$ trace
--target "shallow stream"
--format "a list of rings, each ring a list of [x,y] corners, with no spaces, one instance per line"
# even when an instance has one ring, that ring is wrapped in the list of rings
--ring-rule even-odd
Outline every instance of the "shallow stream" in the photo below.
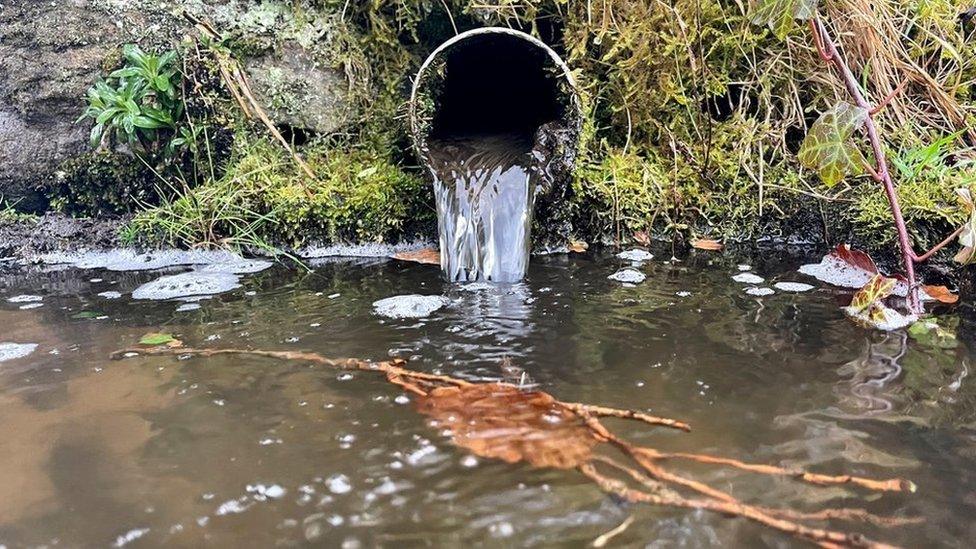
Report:
[[[702,452],[829,473],[911,478],[918,493],[876,495],[845,487],[815,487],[728,469],[687,466],[681,470],[757,504],[805,509],[852,506],[887,515],[924,517],[925,523],[898,527],[829,523],[903,546],[971,546],[976,531],[976,407],[970,339],[964,328],[955,347],[918,343],[903,332],[879,333],[855,327],[838,308],[845,293],[797,273],[793,262],[740,266],[744,261],[702,252],[677,263],[654,258],[637,267],[648,280],[632,286],[607,278],[629,262],[610,256],[535,256],[523,283],[501,285],[446,283],[437,267],[369,258],[319,260],[310,273],[277,267],[234,276],[224,293],[194,302],[132,298],[132,291],[162,275],[182,272],[63,268],[8,276],[0,281],[0,341],[37,347],[9,347],[0,372],[0,546],[293,546],[584,546],[634,513],[637,519],[612,544],[655,547],[804,546],[801,542],[747,522],[705,512],[631,506],[605,495],[574,471],[539,470],[476,458],[459,449],[413,410],[410,398],[377,376],[251,356],[107,358],[116,349],[135,345],[146,332],[171,332],[188,346],[309,350],[333,357],[407,358],[412,368],[477,380],[502,378],[515,365],[542,389],[562,399],[644,410],[691,422],[691,434],[615,423],[632,440],[664,450]],[[374,301],[402,294],[444,295],[447,304],[424,318],[391,319],[374,313]],[[746,271],[775,282],[798,281],[815,285],[811,291],[750,296],[734,277]]]

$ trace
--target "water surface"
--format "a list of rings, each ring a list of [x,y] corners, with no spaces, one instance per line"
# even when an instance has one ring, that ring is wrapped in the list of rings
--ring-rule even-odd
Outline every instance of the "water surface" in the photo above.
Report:
[[[681,262],[651,261],[639,267],[648,281],[631,288],[606,277],[629,263],[609,257],[536,256],[523,283],[492,286],[447,284],[435,267],[373,259],[331,260],[306,273],[278,267],[241,277],[240,287],[181,311],[182,301],[132,300],[131,291],[162,273],[71,269],[10,276],[0,281],[0,341],[38,345],[28,356],[0,362],[0,543],[9,546],[222,546],[583,546],[636,512],[635,524],[613,542],[623,546],[671,547],[794,546],[802,543],[746,522],[706,513],[629,506],[606,496],[573,471],[538,470],[469,457],[412,410],[409,398],[378,377],[244,355],[204,358],[142,357],[110,362],[111,351],[133,345],[147,332],[171,332],[190,346],[310,350],[332,357],[408,358],[413,368],[475,379],[500,379],[507,363],[521,368],[543,389],[562,399],[641,409],[691,422],[694,431],[688,434],[624,424],[615,426],[637,442],[666,450],[706,452],[824,472],[911,478],[919,493],[875,496],[844,488],[818,488],[736,471],[691,466],[679,469],[755,503],[805,509],[851,505],[884,514],[923,516],[925,524],[894,528],[849,526],[881,540],[911,546],[968,546],[976,536],[976,409],[966,328],[959,346],[947,349],[923,346],[900,333],[874,333],[852,326],[837,306],[844,293],[818,284],[812,292],[749,296],[735,280],[738,261],[704,253]],[[426,319],[388,320],[373,314],[373,301],[400,294],[445,295],[453,301]],[[787,263],[751,269],[769,284],[778,280],[811,282]],[[18,295],[40,295],[41,301],[6,301]]]

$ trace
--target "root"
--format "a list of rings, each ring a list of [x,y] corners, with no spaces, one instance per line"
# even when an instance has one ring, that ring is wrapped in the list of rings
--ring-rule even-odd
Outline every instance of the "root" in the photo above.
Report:
[[[645,503],[653,505],[705,510],[747,519],[793,536],[813,542],[823,547],[863,547],[876,549],[889,548],[893,546],[873,541],[861,534],[852,534],[823,529],[808,527],[793,521],[768,515],[760,509],[735,502],[728,502],[709,499],[693,499],[655,494],[633,489],[622,482],[599,473],[592,464],[586,464],[579,467],[580,472],[589,478],[602,489],[632,503]]]
[[[612,417],[640,421],[651,425],[668,427],[688,432],[692,431],[690,427],[687,423],[672,419],[653,416],[632,410],[624,410],[585,404],[560,402],[561,405],[579,415],[589,414],[598,417]]]
[[[917,488],[914,483],[903,479],[893,479],[877,480],[847,475],[838,475],[834,476],[818,474],[796,469],[788,469],[780,467],[762,464],[752,464],[729,458],[700,454],[678,453],[662,453],[646,450],[645,454],[654,459],[683,459],[708,464],[723,465],[759,474],[788,477],[815,485],[839,485],[850,484],[876,491],[915,492]]]
[[[482,456],[546,467],[575,468],[604,491],[630,502],[690,509],[701,509],[748,520],[824,547],[892,547],[857,534],[812,527],[802,523],[833,520],[856,521],[889,527],[918,523],[921,519],[878,516],[857,508],[830,509],[808,512],[752,505],[741,502],[731,494],[666,469],[661,462],[680,459],[708,465],[723,466],[763,475],[785,477],[816,485],[851,485],[880,492],[914,492],[916,488],[910,481],[899,479],[877,480],[847,475],[832,476],[768,465],[746,463],[735,459],[692,453],[668,453],[630,443],[612,432],[599,419],[608,417],[638,421],[649,425],[689,431],[689,424],[673,419],[653,416],[639,412],[580,403],[563,402],[539,391],[527,391],[508,383],[475,383],[447,376],[409,370],[401,359],[376,362],[348,358],[334,359],[310,352],[258,350],[252,349],[201,349],[161,346],[124,349],[112,353],[111,358],[116,360],[136,355],[201,356],[248,355],[319,364],[339,369],[382,373],[388,382],[423,399],[425,405],[417,410],[430,416],[451,405],[449,416],[473,406],[477,413],[455,431],[455,444]],[[614,448],[627,459],[627,464],[593,451],[594,446]],[[630,525],[626,522],[596,540],[605,543]],[[598,472],[597,465],[605,467],[624,480]],[[483,417],[487,431],[473,430]],[[552,423],[553,412],[563,419]],[[682,492],[694,493],[695,497],[685,497]],[[578,421],[575,427],[565,427]]]

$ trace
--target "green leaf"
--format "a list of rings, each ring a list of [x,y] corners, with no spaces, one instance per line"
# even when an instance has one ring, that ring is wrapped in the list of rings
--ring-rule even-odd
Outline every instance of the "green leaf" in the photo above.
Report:
[[[136,127],[146,129],[151,129],[162,128],[168,125],[153,118],[146,116],[140,115],[133,117],[133,125]]]
[[[750,20],[756,25],[767,25],[779,39],[783,39],[792,31],[795,25],[795,20],[805,20],[815,16],[818,0],[756,0],[749,14]]]
[[[90,133],[90,143],[93,148],[99,146],[105,128],[104,124],[99,123],[94,125]]]
[[[835,185],[851,174],[857,175],[862,173],[865,162],[863,155],[852,139],[853,134],[863,125],[869,115],[868,110],[845,102],[840,102],[823,114],[813,125],[802,143],[798,155],[800,161],[803,166],[817,171],[824,183],[828,186]]]
[[[96,118],[96,123],[101,124],[105,124],[109,122],[115,115],[121,112],[121,109],[114,107],[103,110]]]
[[[152,346],[163,345],[175,341],[173,334],[163,333],[148,333],[143,335],[139,342],[140,345],[148,345]]]
[[[871,307],[890,295],[895,287],[896,280],[876,273],[865,286],[854,295],[850,306],[855,312],[859,312],[867,310]]]
[[[141,70],[137,67],[133,67],[129,66],[112,72],[109,76],[113,78],[126,78],[136,76],[140,74]]]

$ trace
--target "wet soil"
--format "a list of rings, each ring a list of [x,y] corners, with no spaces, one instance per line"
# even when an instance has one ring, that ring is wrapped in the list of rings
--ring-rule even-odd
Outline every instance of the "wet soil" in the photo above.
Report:
[[[0,221],[0,259],[29,259],[42,253],[57,251],[71,251],[83,249],[98,250],[120,247],[118,232],[124,223],[124,219],[108,219],[74,218],[59,214],[49,213],[35,219],[14,221]]]

